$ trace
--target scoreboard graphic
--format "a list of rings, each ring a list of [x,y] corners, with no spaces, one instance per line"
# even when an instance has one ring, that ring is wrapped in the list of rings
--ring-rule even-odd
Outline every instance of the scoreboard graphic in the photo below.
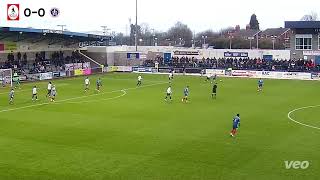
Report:
[[[60,11],[59,8],[54,7],[47,9],[42,7],[34,8],[28,8],[30,7],[19,9],[21,8],[20,4],[7,4],[7,20],[10,21],[17,21],[21,20],[21,16],[25,17],[26,18],[33,17],[33,16],[41,18],[49,15],[54,18],[58,17],[60,15]]]

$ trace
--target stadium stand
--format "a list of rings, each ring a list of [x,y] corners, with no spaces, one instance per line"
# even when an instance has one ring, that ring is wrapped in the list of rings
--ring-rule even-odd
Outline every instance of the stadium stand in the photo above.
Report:
[[[65,31],[43,29],[23,28],[0,27],[0,65],[1,69],[5,69],[12,68],[14,72],[20,75],[25,74],[32,74],[59,71],[65,71],[65,65],[72,63],[80,63],[91,62],[91,59],[83,55],[79,51],[80,44],[104,44],[110,37],[81,33]]]
[[[161,67],[185,68],[203,68],[224,69],[231,68],[237,70],[255,70],[278,71],[285,71],[308,72],[320,72],[320,65],[316,66],[314,62],[310,60],[309,61],[299,60],[276,60],[254,59],[238,58],[240,59],[232,58],[217,58],[219,59],[214,58],[200,59],[184,57],[179,58],[177,57],[173,57],[171,62],[166,64],[164,63],[163,58],[159,57],[153,60],[148,60],[144,61],[144,66],[149,67],[155,67],[155,62],[159,62]]]

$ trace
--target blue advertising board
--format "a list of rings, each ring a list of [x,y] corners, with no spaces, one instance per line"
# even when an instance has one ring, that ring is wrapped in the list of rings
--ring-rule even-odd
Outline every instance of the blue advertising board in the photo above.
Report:
[[[315,56],[315,63],[316,65],[320,65],[320,56]]]
[[[171,62],[171,53],[164,53],[164,63],[168,63]]]
[[[140,54],[138,53],[127,53],[127,59],[139,59],[140,58]]]
[[[263,55],[263,59],[267,61],[272,61],[273,59],[273,55]]]

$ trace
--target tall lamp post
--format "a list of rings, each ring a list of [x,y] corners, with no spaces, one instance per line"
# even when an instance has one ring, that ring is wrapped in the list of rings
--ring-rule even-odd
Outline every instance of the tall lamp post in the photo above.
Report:
[[[254,40],[254,37],[248,37],[250,44],[250,49],[252,49],[252,40]]]
[[[206,39],[209,37],[204,35],[202,36],[203,42],[203,48],[204,48],[206,44]]]
[[[154,46],[157,46],[158,44],[157,40],[159,39],[156,37],[154,39],[155,41]]]
[[[182,46],[182,40],[184,39],[180,38],[179,39],[179,45]]]
[[[272,39],[273,47],[273,51],[275,48],[275,43],[277,36],[272,35],[271,37]]]
[[[138,42],[138,36],[137,38],[138,34],[137,32],[138,30],[138,26],[137,28],[138,20],[138,0],[136,0],[136,15],[135,30],[135,50],[138,51],[138,44],[137,40]]]
[[[256,36],[256,39],[257,43],[255,44],[257,44],[256,48],[259,49],[259,31]]]
[[[203,45],[204,44],[206,44],[206,40],[208,37],[209,36],[205,36],[203,35],[202,37],[204,41]]]
[[[229,49],[232,49],[232,40],[233,36],[229,35]]]
[[[66,27],[66,25],[65,25],[58,25],[56,26],[61,27],[62,32],[66,29],[63,27]]]

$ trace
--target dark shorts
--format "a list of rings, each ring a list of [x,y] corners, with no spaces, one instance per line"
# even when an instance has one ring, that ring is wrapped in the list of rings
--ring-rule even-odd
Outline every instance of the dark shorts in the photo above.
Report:
[[[51,94],[51,89],[50,91],[49,89],[47,94]]]
[[[215,94],[218,92],[215,90],[213,90],[212,93]]]
[[[171,93],[167,93],[167,96],[171,96]]]

